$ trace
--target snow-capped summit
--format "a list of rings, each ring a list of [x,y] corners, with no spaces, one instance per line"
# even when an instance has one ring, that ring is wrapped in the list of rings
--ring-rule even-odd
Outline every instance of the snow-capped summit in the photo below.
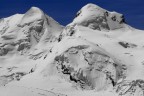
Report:
[[[86,26],[95,30],[112,30],[122,28],[126,25],[124,25],[125,21],[124,23],[124,17],[123,15],[116,12],[111,12],[104,9],[94,4],[90,4],[92,3],[88,4],[85,6],[79,11],[78,12],[76,15],[76,16],[72,23],[75,24]]]
[[[14,51],[14,53],[18,52],[27,53],[32,47],[33,49],[37,46],[36,45],[40,46],[46,42],[55,42],[59,36],[60,33],[62,32],[63,26],[62,26],[52,18],[50,16],[46,15],[45,14],[42,10],[36,7],[32,7],[24,14],[17,14],[7,18],[1,19],[0,26],[0,41],[1,39],[0,44],[1,42],[0,46],[2,47],[0,50],[6,50],[0,52],[0,55],[5,55],[11,51]],[[11,45],[11,50],[7,49],[7,47],[3,47],[8,45]]]
[[[25,14],[23,17],[21,22],[20,25],[22,25],[26,23],[30,23],[37,20],[44,19],[44,14],[42,10],[36,7],[31,7]]]

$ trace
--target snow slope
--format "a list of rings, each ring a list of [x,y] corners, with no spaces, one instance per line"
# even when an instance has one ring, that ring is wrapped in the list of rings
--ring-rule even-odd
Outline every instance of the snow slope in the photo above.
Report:
[[[33,7],[24,14],[22,15],[17,14],[7,18],[1,19],[0,24],[0,82],[0,96],[80,96],[78,95],[85,96],[144,96],[144,53],[144,41],[143,37],[144,35],[144,31],[133,28],[125,23],[124,16],[120,13],[108,11],[96,5],[92,4],[88,4],[77,12],[75,19],[74,17],[73,22],[64,27],[59,24],[53,19],[47,15],[41,10],[39,8]]]
[[[123,15],[116,12],[110,12],[96,5],[92,4],[88,4],[82,8],[77,14],[76,17],[72,23],[77,25],[78,24],[89,27],[93,29],[104,30],[112,30],[121,28],[125,27],[124,21],[124,17]]]

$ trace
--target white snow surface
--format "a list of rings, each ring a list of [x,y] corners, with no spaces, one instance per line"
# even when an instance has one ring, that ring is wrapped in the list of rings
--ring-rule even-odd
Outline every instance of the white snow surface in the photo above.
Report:
[[[144,31],[133,28],[129,25],[125,24],[123,15],[116,12],[111,12],[104,9],[94,4],[87,4],[78,12],[76,17],[73,22],[64,27],[54,20],[54,19],[47,15],[40,9],[36,7],[33,7],[24,14],[18,14],[11,16],[7,18],[0,19],[0,96],[144,96],[144,53]]]
[[[126,27],[126,25],[124,23],[124,18],[122,14],[115,12],[111,12],[104,9],[94,4],[88,4],[85,6],[79,11],[78,12],[75,18],[72,23],[72,25],[76,25],[74,24],[86,26],[93,29],[106,30],[113,30]]]
[[[31,9],[26,12],[22,19],[21,23],[19,24],[23,25],[23,24],[32,22],[36,20],[38,20],[44,18],[43,14],[44,16],[43,10],[42,12],[39,8],[35,7],[31,7]]]

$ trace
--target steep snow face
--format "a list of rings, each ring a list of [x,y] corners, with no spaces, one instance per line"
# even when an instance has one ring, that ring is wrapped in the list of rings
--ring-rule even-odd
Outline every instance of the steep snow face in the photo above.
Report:
[[[43,54],[44,52],[49,51],[52,46],[56,41],[57,43],[57,37],[58,39],[59,35],[63,28],[63,26],[62,26],[53,19],[50,17],[44,14],[39,8],[33,7],[24,14],[23,15],[17,14],[7,18],[1,19],[0,26],[0,57],[1,55],[0,60],[1,60],[0,67],[2,67],[2,70],[0,69],[0,79],[0,85],[3,85],[8,83],[14,80],[18,80],[23,76],[30,72],[30,71],[34,66],[36,64],[32,59],[40,58]],[[32,61],[31,65],[27,69],[26,66]],[[47,45],[47,47],[41,47],[45,45]],[[24,58],[23,56],[24,54]]]
[[[42,10],[38,9],[40,8],[32,7],[31,9],[27,11],[24,15],[19,15],[19,14],[12,16],[8,18],[1,19],[0,27],[1,33],[0,38],[1,42],[1,50],[0,55],[5,55],[10,51],[16,52],[17,51],[22,53],[23,54],[27,53],[30,49],[37,47],[36,49],[43,49],[41,48],[38,47],[42,44],[53,42],[56,42],[59,35],[63,28],[63,26],[62,26],[55,21],[55,20],[50,17],[45,15]],[[31,51],[33,52],[32,49]],[[8,46],[10,47],[7,47]]]
[[[14,46],[15,44],[13,43],[14,41],[17,37],[18,32],[17,31],[18,24],[19,24],[23,16],[22,14],[15,14],[17,15],[9,16],[11,17],[1,19],[0,26],[0,48],[1,52],[0,50],[0,55],[4,55],[8,53],[9,50],[11,50],[11,51],[15,49]]]
[[[36,21],[40,19],[44,19],[45,18],[44,15],[43,11],[36,7],[32,7],[31,9],[27,11],[23,17],[21,22],[20,25],[26,24]]]
[[[116,12],[110,12],[104,9],[99,7],[99,6],[92,4],[88,4],[85,6],[79,11],[78,12],[75,19],[73,20],[72,25],[78,24],[81,25],[86,26],[95,30],[112,30],[121,28],[125,27],[125,24],[123,15]]]
[[[21,18],[22,20],[23,14],[17,14],[12,16],[11,16],[7,18],[4,18],[0,19],[0,33],[1,35],[5,33],[5,32],[9,32],[15,29],[16,26],[17,28],[17,26],[20,22]]]

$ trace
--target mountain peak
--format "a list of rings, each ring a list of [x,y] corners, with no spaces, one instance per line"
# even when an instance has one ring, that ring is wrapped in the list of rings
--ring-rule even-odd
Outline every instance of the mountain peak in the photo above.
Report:
[[[95,9],[96,10],[97,8],[97,12],[99,10],[103,11],[107,11],[106,10],[97,5],[96,5],[92,3],[89,3],[83,7],[82,6],[82,10],[90,10],[91,8],[91,10]]]
[[[104,9],[94,4],[90,3],[81,8],[81,10],[77,12],[76,17],[73,22],[74,26],[76,24],[84,26],[89,27],[96,30],[112,30],[116,29],[123,28],[125,23],[124,20],[124,16],[122,14],[115,12],[111,12]]]
[[[43,11],[39,8],[34,6],[32,7],[27,11],[29,11],[35,13],[43,13]]]
[[[35,21],[35,20],[44,19],[44,12],[40,9],[37,7],[31,7],[25,14],[22,19],[21,25],[26,24],[24,23],[29,23]]]

